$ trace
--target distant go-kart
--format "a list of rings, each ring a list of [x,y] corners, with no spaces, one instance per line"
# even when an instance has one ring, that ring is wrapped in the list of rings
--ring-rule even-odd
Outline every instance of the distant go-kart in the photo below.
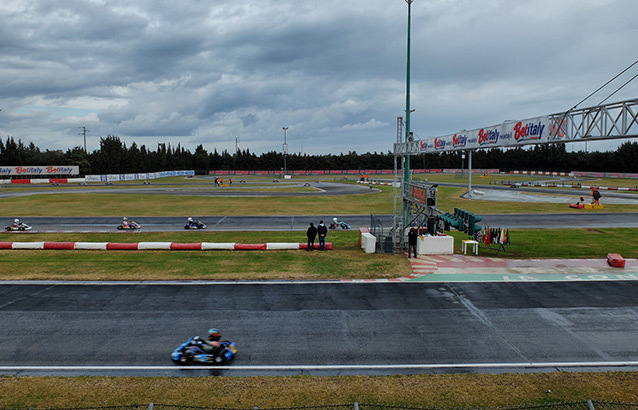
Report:
[[[203,349],[206,343],[200,336],[191,337],[184,343],[175,349],[171,355],[171,359],[176,363],[186,365],[197,363],[205,363],[222,364],[230,361],[235,358],[237,351],[235,343],[228,341],[221,341],[219,350],[208,352]]]
[[[184,229],[206,229],[207,227],[207,225],[199,220],[194,222],[188,222],[185,226],[184,224]]]
[[[133,221],[128,221],[125,223],[120,224],[117,228],[119,230],[133,230],[140,229],[141,227],[139,224]]]
[[[335,217],[333,220],[333,223],[329,224],[329,229],[350,229],[351,227],[349,224],[343,221],[338,221]]]
[[[6,231],[28,231],[32,229],[32,227],[25,223],[21,222],[16,225],[10,225],[5,228]]]

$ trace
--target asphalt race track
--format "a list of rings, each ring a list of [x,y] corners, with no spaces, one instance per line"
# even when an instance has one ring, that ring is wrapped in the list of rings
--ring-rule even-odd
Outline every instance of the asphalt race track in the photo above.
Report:
[[[484,283],[336,283],[120,284],[7,284],[0,286],[0,374],[5,375],[169,375],[173,376],[314,374],[319,375],[472,372],[638,369],[638,281],[626,282]],[[222,329],[222,338],[236,341],[239,353],[234,363],[220,368],[193,365],[185,369],[171,363],[170,352],[190,336],[204,333],[212,326]]]
[[[317,223],[322,219],[328,225],[336,215],[257,216],[208,216],[196,215],[149,217],[127,215],[128,219],[138,222],[142,227],[143,232],[158,232],[183,231],[188,216],[206,223],[209,231],[305,231],[308,227],[309,222]],[[495,226],[513,229],[558,228],[638,228],[638,213],[598,213],[538,214],[482,214],[481,226]],[[122,222],[122,217],[32,217],[16,216],[33,227],[32,232],[118,232],[125,234],[132,233],[118,231],[117,226]],[[355,230],[359,227],[368,227],[372,224],[370,215],[337,215],[338,220],[348,222]],[[392,215],[374,215],[384,227],[392,226]],[[11,218],[7,218],[5,225],[11,224]],[[9,234],[23,234],[18,231]]]

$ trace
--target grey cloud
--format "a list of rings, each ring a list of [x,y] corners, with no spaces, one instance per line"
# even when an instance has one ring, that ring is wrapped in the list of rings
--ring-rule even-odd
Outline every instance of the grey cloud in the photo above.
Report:
[[[405,113],[406,4],[401,1],[373,0],[298,2],[285,0],[249,1],[140,0],[132,3],[122,0],[96,1],[4,0],[0,12],[0,132],[35,141],[55,141],[62,149],[74,143],[77,121],[90,121],[93,132],[144,141],[179,140],[194,144],[209,140],[208,148],[233,148],[235,136],[254,152],[281,149],[281,126],[290,125],[291,144],[304,145],[304,152],[388,151],[396,137],[396,117]],[[628,64],[626,40],[636,37],[634,16],[638,14],[638,2],[627,0],[506,1],[438,0],[412,3],[412,82],[413,130],[421,137],[437,136],[461,129],[489,125],[508,119],[539,115],[566,109]],[[62,118],[51,110],[62,108],[95,114],[91,116],[75,115]],[[636,96],[638,86],[632,85],[616,97]]]

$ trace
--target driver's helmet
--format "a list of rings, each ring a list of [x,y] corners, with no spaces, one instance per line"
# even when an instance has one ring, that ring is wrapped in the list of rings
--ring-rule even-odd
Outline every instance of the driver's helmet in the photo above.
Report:
[[[188,222],[193,222],[193,218],[191,217],[189,217],[188,220]]]
[[[334,216],[333,220],[336,224],[338,221],[339,220],[335,217]]]
[[[19,219],[14,219],[14,223],[19,223]]]
[[[219,341],[221,336],[219,330],[215,328],[211,328],[208,332],[208,339],[211,341]]]
[[[123,217],[123,221],[127,221],[127,217]]]

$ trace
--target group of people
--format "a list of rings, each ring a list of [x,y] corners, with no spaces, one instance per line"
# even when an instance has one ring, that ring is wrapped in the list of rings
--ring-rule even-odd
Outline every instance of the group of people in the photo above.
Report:
[[[600,194],[600,193],[597,187],[592,187],[591,191],[592,203],[592,204],[596,205],[600,205],[600,198],[604,195]],[[584,205],[585,203],[584,197],[580,196],[579,201],[572,205],[576,205],[571,207],[576,207],[580,205]]]
[[[219,187],[219,186],[223,184],[223,178],[221,177],[216,177],[214,180],[215,186]],[[232,186],[232,178],[229,178],[228,183],[229,186]]]
[[[313,223],[311,222],[309,227],[306,232],[308,240],[307,247],[306,251],[313,251],[315,246],[314,244],[317,236],[319,237],[319,250],[326,250],[325,243],[325,239],[327,235],[328,229],[322,220],[320,220],[319,225],[315,227]]]

